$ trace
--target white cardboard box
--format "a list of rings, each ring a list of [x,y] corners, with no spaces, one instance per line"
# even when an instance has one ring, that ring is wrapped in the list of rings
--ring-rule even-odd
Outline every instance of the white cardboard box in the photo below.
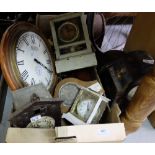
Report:
[[[46,129],[26,128],[9,128],[7,133],[6,140],[7,143],[45,143],[64,142],[119,142],[124,140],[126,136],[125,132],[124,125],[123,123],[112,123],[108,124],[104,124],[88,125],[65,126],[60,127],[56,127],[54,131],[54,129]]]

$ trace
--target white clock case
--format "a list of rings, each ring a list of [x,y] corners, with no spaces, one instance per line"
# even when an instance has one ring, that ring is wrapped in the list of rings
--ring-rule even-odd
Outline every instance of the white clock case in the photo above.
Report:
[[[67,14],[57,16],[53,19],[50,22],[52,34],[54,45],[55,50],[56,54],[56,59],[55,63],[56,67],[56,72],[59,73],[70,71],[83,68],[95,66],[97,65],[97,62],[95,54],[92,50],[91,45],[91,43],[89,39],[89,36],[86,24],[86,20],[84,14],[82,13],[65,13]],[[56,23],[62,21],[69,20],[67,19],[77,18],[75,17],[80,17],[83,31],[84,35],[84,40],[82,41],[76,41],[72,43],[60,46],[58,43],[58,37],[56,33],[55,24]],[[60,51],[60,49],[67,47],[73,46],[75,45],[79,45],[84,44],[82,43],[86,44],[86,48],[85,50],[81,50],[77,52],[65,54],[61,54]]]

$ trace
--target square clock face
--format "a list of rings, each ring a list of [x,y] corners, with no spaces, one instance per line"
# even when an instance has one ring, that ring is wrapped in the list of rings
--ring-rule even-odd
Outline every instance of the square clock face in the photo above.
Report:
[[[93,92],[86,89],[82,89],[79,93],[75,100],[75,101],[70,111],[71,115],[72,114],[76,117],[82,121],[86,123],[88,123],[88,122],[91,117],[91,123],[99,123],[97,122],[101,119],[103,112],[104,112],[107,105],[103,100],[101,100],[99,101],[100,98],[99,95]],[[100,103],[98,107],[95,106],[99,103],[97,102],[101,102]],[[93,114],[93,118],[92,116]]]

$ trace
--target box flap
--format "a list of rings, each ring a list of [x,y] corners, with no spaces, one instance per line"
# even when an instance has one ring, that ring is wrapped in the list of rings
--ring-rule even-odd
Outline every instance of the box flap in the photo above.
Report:
[[[6,137],[6,142],[9,143],[48,143],[55,142],[55,130],[53,129],[47,129],[31,128],[8,128],[8,129]]]
[[[60,127],[56,127],[54,131],[54,129],[48,129],[30,128],[8,128],[6,139],[7,144],[8,143],[47,143],[70,142],[118,142],[123,141],[126,137],[124,125],[123,123],[114,123],[110,124],[106,124],[86,125],[66,126]]]
[[[123,123],[113,123],[111,124],[104,124],[86,125],[80,125],[70,126],[56,127],[56,136],[57,138],[66,137],[71,137],[75,136],[77,138],[77,142],[108,142],[123,141],[125,138],[126,137],[124,125]]]

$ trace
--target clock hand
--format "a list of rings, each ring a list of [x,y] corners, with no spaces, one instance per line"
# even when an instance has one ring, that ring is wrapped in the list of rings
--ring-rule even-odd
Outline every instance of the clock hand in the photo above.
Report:
[[[35,58],[34,57],[34,61],[39,64],[51,73],[52,73],[52,71],[48,69],[48,68]]]

